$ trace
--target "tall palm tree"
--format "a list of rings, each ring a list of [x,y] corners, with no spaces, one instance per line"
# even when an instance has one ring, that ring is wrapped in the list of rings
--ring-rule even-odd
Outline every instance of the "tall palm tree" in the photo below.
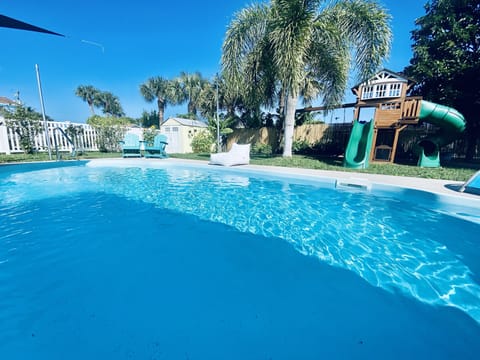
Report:
[[[192,74],[184,72],[181,72],[178,81],[183,91],[183,100],[187,102],[187,108],[189,114],[197,115],[197,111],[201,96],[202,90],[206,85],[208,81],[202,77],[200,73],[196,72]]]
[[[156,98],[158,109],[158,118],[159,122],[158,124],[159,130],[164,120],[164,115],[166,107],[168,103],[173,104],[178,103],[175,97],[174,84],[169,80],[159,76],[148,79],[145,83],[140,85],[140,92],[141,94],[147,102],[153,102]]]
[[[92,116],[95,115],[94,107],[95,105],[95,101],[100,92],[100,91],[91,85],[81,85],[77,87],[75,94],[88,104],[90,108],[91,114]]]
[[[103,113],[110,116],[120,117],[124,115],[124,112],[121,105],[118,97],[109,92],[100,92],[95,99],[95,104],[102,108]]]
[[[346,88],[348,77],[352,64],[359,80],[363,80],[372,75],[389,52],[391,40],[391,31],[389,27],[390,15],[374,0],[342,0],[332,1],[310,0],[271,0],[269,4],[252,5],[240,11],[229,25],[223,46],[222,61],[224,75],[229,83],[245,94],[258,94],[258,88],[263,91],[262,103],[268,105],[272,103],[272,90],[275,89],[277,97],[285,97],[284,138],[284,147],[283,156],[288,157],[292,156],[292,146],[296,106],[302,93],[314,94],[311,88],[305,88],[316,83],[316,94],[323,96],[324,105],[331,106],[340,103]]]

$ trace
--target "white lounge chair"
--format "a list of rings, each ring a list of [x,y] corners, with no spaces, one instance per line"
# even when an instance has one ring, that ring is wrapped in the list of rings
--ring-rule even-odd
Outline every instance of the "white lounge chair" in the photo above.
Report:
[[[231,166],[236,165],[245,165],[249,164],[250,158],[250,144],[240,144],[234,143],[230,151],[222,153],[211,154],[210,159],[210,164],[215,165]]]

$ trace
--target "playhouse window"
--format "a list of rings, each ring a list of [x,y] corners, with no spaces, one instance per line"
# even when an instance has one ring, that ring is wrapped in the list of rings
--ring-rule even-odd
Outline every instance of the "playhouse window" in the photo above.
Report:
[[[399,97],[401,92],[401,83],[393,83],[395,84],[390,84],[389,95],[391,97]]]
[[[364,87],[362,94],[362,99],[369,99],[373,98],[374,88],[376,86],[366,86],[368,87]]]
[[[400,109],[400,105],[402,105],[398,102],[395,102],[391,103],[383,103],[380,105],[380,109],[383,110],[396,110]]]
[[[384,97],[386,96],[386,92],[387,86],[386,84],[380,84],[376,86],[375,97],[377,98]]]
[[[390,97],[399,97],[401,94],[401,89],[402,83],[392,83],[390,84],[379,84],[367,86],[364,87],[362,93],[362,100],[377,98]]]

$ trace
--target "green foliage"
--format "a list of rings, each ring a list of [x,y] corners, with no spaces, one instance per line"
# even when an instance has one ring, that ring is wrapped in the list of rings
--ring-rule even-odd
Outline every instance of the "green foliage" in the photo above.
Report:
[[[88,104],[90,108],[92,116],[95,116],[94,108],[97,107],[101,108],[103,113],[109,116],[120,117],[125,115],[121,105],[118,97],[111,93],[106,91],[101,91],[91,85],[81,85],[76,89],[75,94]]]
[[[199,120],[199,118],[196,114],[190,113],[186,113],[188,114],[177,114],[176,117],[178,118],[194,120]]]
[[[219,116],[218,125],[219,130],[220,134],[220,147],[225,146],[227,141],[228,135],[233,132],[232,128],[234,125],[234,120],[230,117]],[[216,143],[217,135],[217,122],[216,118],[208,118],[208,129],[210,133],[212,138],[215,142],[215,147],[217,147],[217,141]],[[218,151],[217,149],[214,150]]]
[[[178,103],[179,99],[178,94],[179,90],[174,81],[166,79],[160,76],[149,78],[146,82],[140,85],[140,92],[143,97],[147,102],[151,102],[156,101],[158,109],[158,118],[156,123],[159,127],[163,124],[164,120],[164,113],[168,103],[174,105]]]
[[[30,108],[22,105],[18,105],[13,112],[9,112],[6,117],[6,126],[14,131],[17,135],[19,139],[20,145],[24,151],[25,154],[32,154],[35,150],[35,137],[44,131],[41,121],[41,116]]]
[[[122,139],[125,133],[125,126],[130,124],[130,120],[126,118],[110,117],[103,117],[95,115],[86,120],[88,124],[94,127],[97,133],[97,146],[101,152],[109,152],[118,151],[118,144]]]
[[[84,133],[84,128],[81,126],[76,126],[72,124],[69,124],[65,130],[65,132],[72,142],[73,142],[75,149],[78,149],[79,145],[79,139],[78,137]]]
[[[311,150],[312,146],[305,140],[294,140],[292,144],[292,151],[295,153],[307,153],[310,148]]]
[[[143,138],[147,145],[148,144],[149,146],[153,145],[154,141],[154,139],[158,131],[155,126],[151,126],[151,127],[143,129]]]
[[[153,126],[158,126],[158,111],[154,110],[153,109],[150,113],[144,110],[142,113],[141,117],[138,122],[139,125],[145,128]]]
[[[277,0],[259,4],[253,4],[238,12],[228,27],[222,49],[222,60],[223,72],[228,88],[233,88],[245,107],[243,123],[254,128],[262,123],[258,111],[263,107],[272,108],[278,103],[280,118],[284,120],[284,156],[291,156],[292,145],[291,136],[295,122],[294,115],[299,99],[311,101],[321,96],[326,106],[338,104],[343,98],[352,64],[361,81],[373,75],[390,50],[391,32],[389,25],[390,16],[376,0],[345,0],[326,2],[311,0]]]
[[[214,141],[214,139],[211,134],[207,131],[201,131],[194,136],[191,143],[192,149],[194,153],[206,153],[210,152]]]
[[[467,159],[472,159],[476,144],[480,137],[480,81],[480,43],[478,37],[480,30],[480,9],[478,1],[466,0],[445,1],[441,0],[428,1],[425,6],[426,14],[416,20],[417,28],[412,31],[413,47],[413,57],[410,61],[410,65],[404,70],[406,75],[417,81],[414,91],[414,95],[420,95],[428,100],[452,107],[456,109],[465,116],[467,123],[467,136],[468,142]]]
[[[251,150],[252,154],[256,154],[269,156],[273,153],[271,145],[268,144],[258,143],[253,144],[253,145]]]

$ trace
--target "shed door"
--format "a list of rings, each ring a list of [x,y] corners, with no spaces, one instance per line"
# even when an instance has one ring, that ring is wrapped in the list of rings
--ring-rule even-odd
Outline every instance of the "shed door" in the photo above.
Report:
[[[167,137],[168,141],[168,145],[166,147],[166,152],[169,153],[181,153],[183,152],[181,148],[179,127],[177,126],[165,126],[164,128],[164,132]]]

